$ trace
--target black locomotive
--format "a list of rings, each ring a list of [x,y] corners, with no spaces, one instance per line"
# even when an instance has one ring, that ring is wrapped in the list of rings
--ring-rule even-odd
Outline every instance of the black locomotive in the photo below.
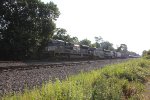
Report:
[[[45,54],[49,57],[54,58],[65,58],[70,59],[77,58],[98,59],[104,59],[117,58],[121,58],[125,57],[125,58],[129,55],[119,52],[107,50],[103,50],[102,48],[93,48],[86,45],[80,45],[74,44],[60,40],[50,40],[48,43],[47,47],[45,48],[44,53]]]

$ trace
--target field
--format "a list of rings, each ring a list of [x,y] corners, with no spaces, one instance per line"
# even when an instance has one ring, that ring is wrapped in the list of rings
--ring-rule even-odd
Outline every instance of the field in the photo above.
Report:
[[[123,99],[121,100],[129,99],[133,100],[144,99],[144,98],[143,94],[145,89],[145,85],[143,84],[147,83],[148,79],[150,75],[150,61],[145,59],[134,59],[118,64],[113,64],[105,67],[101,69],[95,70],[88,72],[84,72],[74,76],[66,77],[66,80],[61,81],[58,79],[56,79],[56,82],[53,82],[49,81],[49,83],[41,85],[43,86],[41,87],[34,87],[34,89],[30,90],[26,89],[24,93],[15,93],[3,96],[1,100],[118,100]]]

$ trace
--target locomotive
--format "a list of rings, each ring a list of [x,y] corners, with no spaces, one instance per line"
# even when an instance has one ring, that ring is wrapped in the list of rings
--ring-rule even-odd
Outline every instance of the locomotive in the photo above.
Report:
[[[91,59],[107,59],[118,58],[122,58],[122,56],[126,55],[120,52],[113,51],[107,50],[103,50],[102,48],[98,48],[90,47],[86,45],[79,45],[67,42],[60,40],[51,40],[47,43],[49,44],[45,47],[44,54],[45,54],[49,57],[54,58],[60,58],[73,59],[77,58],[78,60],[78,58]]]

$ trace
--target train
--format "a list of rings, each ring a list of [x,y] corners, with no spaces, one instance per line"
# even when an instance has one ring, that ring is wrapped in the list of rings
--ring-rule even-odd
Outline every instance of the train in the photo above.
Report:
[[[112,50],[107,50],[100,48],[90,47],[86,45],[81,45],[80,43],[80,45],[67,42],[66,42],[62,40],[50,40],[45,48],[43,52],[47,57],[54,58],[72,59],[80,59],[78,58],[83,59],[106,59],[123,58],[127,58],[128,56],[127,54],[115,51],[116,50],[110,51]]]

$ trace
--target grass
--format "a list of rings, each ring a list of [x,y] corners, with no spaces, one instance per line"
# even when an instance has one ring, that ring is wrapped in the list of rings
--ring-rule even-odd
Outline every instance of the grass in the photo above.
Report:
[[[143,84],[147,81],[145,77],[150,76],[150,61],[145,59],[134,59],[136,60],[132,60],[122,63],[118,64],[110,65],[98,70],[94,70],[90,72],[81,73],[77,75],[68,77],[67,79],[63,81],[59,81],[59,79],[57,79],[53,84],[50,80],[47,84],[43,84],[41,88],[35,87],[35,88],[31,90],[27,90],[26,89],[24,93],[17,93],[6,95],[2,97],[2,100],[118,100],[122,99],[123,100],[128,99],[135,100],[140,99],[142,98],[141,93],[142,93],[144,89],[144,85]]]

